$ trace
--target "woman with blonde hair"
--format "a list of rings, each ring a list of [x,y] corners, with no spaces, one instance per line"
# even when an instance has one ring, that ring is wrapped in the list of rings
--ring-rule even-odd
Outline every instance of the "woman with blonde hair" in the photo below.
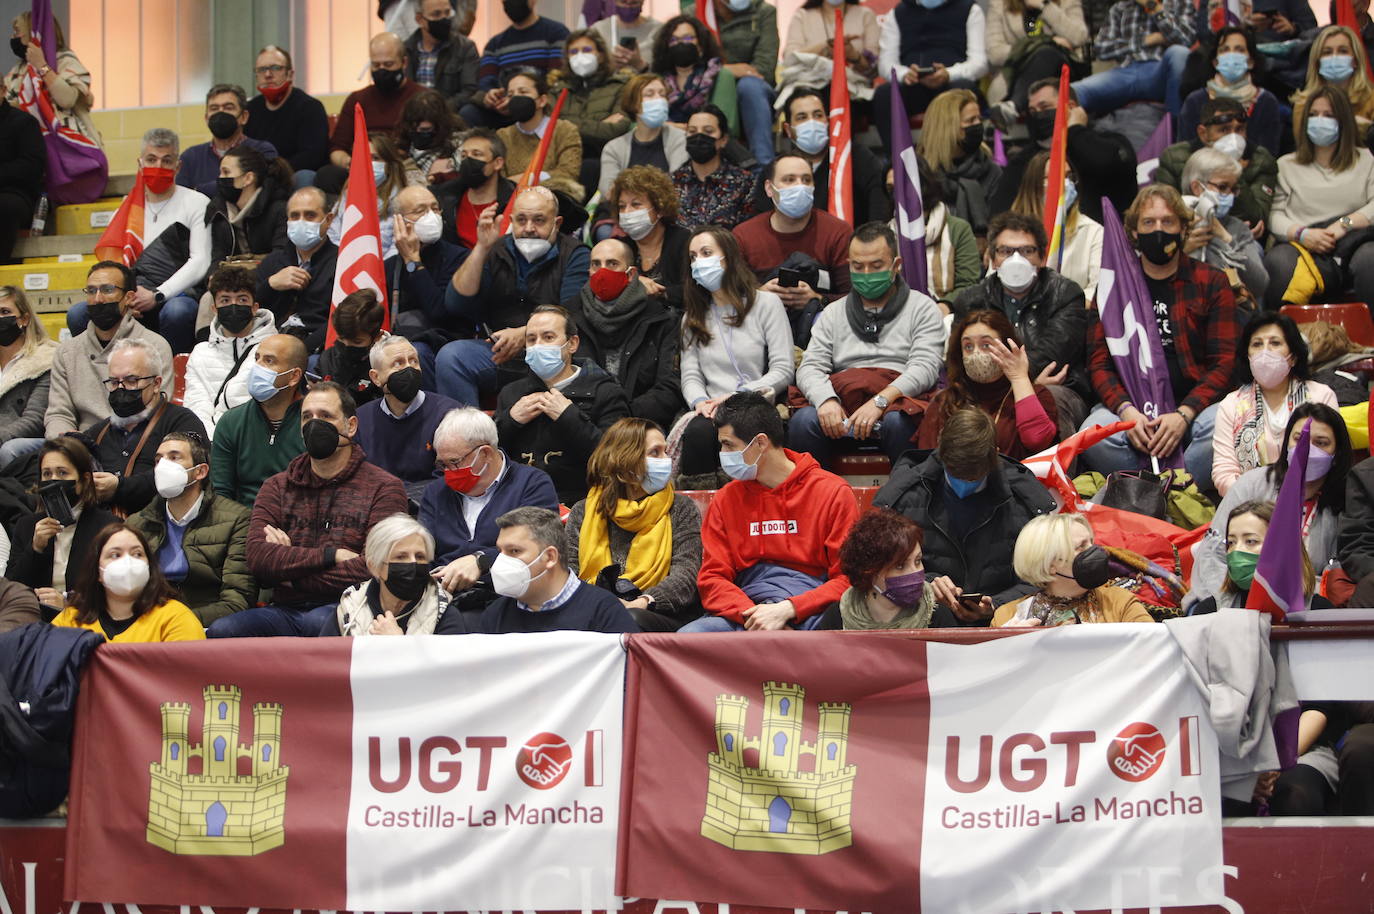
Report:
[[[1369,80],[1366,50],[1362,39],[1349,27],[1332,24],[1325,27],[1318,34],[1311,47],[1305,86],[1292,96],[1292,120],[1296,133],[1303,120],[1303,112],[1317,91],[1324,88],[1337,88],[1343,90],[1348,98],[1357,120],[1366,128],[1374,119],[1374,85]]]
[[[990,150],[983,142],[984,132],[977,95],[969,89],[949,89],[937,96],[927,108],[917,152],[920,159],[928,162],[943,184],[946,203],[954,214],[970,223],[979,238],[985,235],[990,215],[987,202],[1003,171],[993,162]]]
[[[0,286],[0,468],[17,458],[38,449],[43,444],[44,418],[49,396],[51,367],[58,345],[49,338],[41,321],[34,312],[22,290],[14,286]]]
[[[1083,515],[1058,513],[1038,516],[1030,520],[1018,535],[1013,553],[1013,567],[1018,578],[1041,589],[1037,592],[999,607],[990,622],[993,627],[1051,627],[1069,624],[1154,621],[1143,602],[1126,589],[1106,585],[1112,577],[1109,553],[1094,543],[1093,529]]]
[[[1086,303],[1091,304],[1094,300],[1100,275],[1104,234],[1102,225],[1082,212],[1079,207],[1076,175],[1070,167],[1064,187],[1069,203],[1065,225],[1062,263],[1045,264],[1083,288]],[[1011,211],[1042,221],[1047,188],[1047,175],[1050,152],[1042,151],[1032,157],[1026,167],[1018,193],[1011,207]]]
[[[640,418],[621,418],[607,430],[587,462],[588,496],[573,506],[567,521],[568,544],[567,563],[584,582],[598,584],[614,592],[644,631],[674,631],[701,613],[695,584],[702,560],[701,515],[693,500],[675,492],[671,482],[673,465],[662,429],[654,423]]]

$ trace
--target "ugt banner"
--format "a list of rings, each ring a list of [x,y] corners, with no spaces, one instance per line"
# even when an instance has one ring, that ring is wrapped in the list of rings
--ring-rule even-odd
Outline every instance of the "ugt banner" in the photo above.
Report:
[[[1120,624],[1059,629],[972,646],[955,646],[866,632],[825,640],[806,633],[755,633],[748,638],[642,635],[631,639],[627,689],[627,761],[618,883],[622,897],[681,898],[802,909],[953,914],[1199,905],[1223,901],[1217,744],[1202,696],[1166,626]]]
[[[365,910],[606,909],[614,906],[613,881],[620,788],[624,652],[618,635],[552,633],[517,637],[305,639],[252,639],[186,644],[105,646],[93,659],[83,682],[73,770],[64,897],[74,900],[145,904]]]

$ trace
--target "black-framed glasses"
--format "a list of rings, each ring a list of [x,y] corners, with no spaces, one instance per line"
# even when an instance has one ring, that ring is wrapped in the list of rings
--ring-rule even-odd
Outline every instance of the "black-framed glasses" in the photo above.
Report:
[[[1226,126],[1234,123],[1241,126],[1245,125],[1247,121],[1246,116],[1242,114],[1228,112],[1224,112],[1215,115],[1210,119],[1204,123],[1204,126],[1214,127],[1221,126]]]
[[[469,460],[483,447],[489,446],[485,444],[480,444],[472,448],[461,457],[453,460],[436,460],[436,468],[442,471],[460,469],[468,465]]]
[[[82,290],[87,297],[93,297],[97,295],[107,296],[116,295],[123,295],[126,290],[121,287],[111,284],[103,284],[98,286],[90,285],[86,286]]]
[[[1000,257],[1006,258],[1018,253],[1027,259],[1038,254],[1040,249],[1035,245],[1026,245],[1013,247],[1004,245],[997,245],[994,249],[994,253]]]
[[[265,76],[283,73],[288,69],[285,65],[264,65],[254,67],[254,74],[261,76]]]
[[[123,378],[109,378],[103,379],[102,383],[108,392],[112,392],[118,389],[131,390],[139,390],[146,381],[154,380],[157,376],[128,376]]]

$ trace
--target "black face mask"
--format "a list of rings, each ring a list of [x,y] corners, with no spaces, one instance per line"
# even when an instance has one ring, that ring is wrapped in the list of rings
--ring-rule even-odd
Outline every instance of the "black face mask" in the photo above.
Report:
[[[412,134],[411,143],[413,148],[421,150],[428,150],[434,146],[437,136],[436,130],[427,130],[417,131]]]
[[[1173,232],[1166,232],[1162,230],[1140,234],[1137,238],[1137,248],[1146,259],[1157,266],[1165,266],[1173,259],[1179,250],[1182,238],[1181,233]]]
[[[392,94],[400,90],[404,75],[403,71],[378,68],[371,70],[372,81],[375,87],[384,94]]]
[[[216,315],[221,328],[231,334],[237,334],[243,331],[249,325],[253,318],[251,306],[236,304],[218,307]]]
[[[10,42],[10,46],[14,54],[22,61],[27,61],[27,44],[23,39],[16,37],[11,37]]]
[[[221,111],[212,114],[208,120],[207,125],[210,131],[215,138],[222,140],[229,139],[239,128],[238,119],[230,113]]]
[[[489,176],[484,172],[488,162],[469,157],[460,160],[458,171],[458,181],[462,187],[469,189],[479,186],[487,181]]]
[[[668,51],[669,62],[675,67],[681,68],[694,67],[700,60],[700,51],[695,44],[684,44],[671,45]]]
[[[964,156],[971,156],[978,152],[984,140],[984,132],[982,124],[978,124],[965,128],[961,140],[961,149]]]
[[[146,405],[142,398],[142,391],[119,388],[109,393],[108,400],[111,409],[115,415],[121,418],[126,418],[135,415],[145,409]]]
[[[1050,140],[1053,136],[1056,113],[1054,109],[1027,113],[1025,121],[1030,138],[1034,141],[1041,142]]]
[[[418,368],[407,367],[393,372],[388,378],[385,385],[389,393],[405,404],[414,400],[420,390],[421,380],[421,373]]]
[[[17,316],[5,316],[0,318],[0,346],[6,346],[10,345],[20,338],[25,329],[19,326]]]
[[[1080,586],[1089,590],[1105,585],[1112,577],[1109,554],[1102,546],[1094,545],[1075,556],[1072,565],[1072,579]],[[1069,577],[1060,573],[1059,577]]]
[[[698,164],[704,164],[715,158],[718,154],[716,139],[703,133],[689,135],[686,139],[686,150],[690,158]]]
[[[77,484],[75,480],[66,479],[64,480],[52,480],[40,483],[43,487],[52,486],[56,486],[58,491],[62,493],[69,505],[75,507],[79,498],[77,491]]]
[[[430,581],[428,566],[419,563],[401,562],[391,562],[388,567],[385,583],[388,590],[396,597],[408,603],[418,599],[424,592]]]
[[[535,100],[528,96],[510,96],[507,107],[507,113],[516,123],[522,123],[534,117],[537,107]]]
[[[219,195],[228,202],[237,202],[242,192],[240,188],[236,187],[234,183],[234,178],[221,176],[217,180],[217,187]]]
[[[88,304],[87,313],[89,321],[102,331],[108,331],[117,325],[122,319],[122,314],[119,302],[100,302],[92,304]]]
[[[502,5],[503,10],[512,23],[518,23],[523,21],[530,15],[531,9],[528,0],[503,0]]]
[[[311,419],[302,425],[302,436],[308,453],[314,460],[325,460],[332,456],[338,449],[343,437],[334,425],[322,419]]]
[[[426,24],[426,28],[430,36],[438,42],[444,42],[450,39],[453,21],[451,17],[434,20],[428,20]]]

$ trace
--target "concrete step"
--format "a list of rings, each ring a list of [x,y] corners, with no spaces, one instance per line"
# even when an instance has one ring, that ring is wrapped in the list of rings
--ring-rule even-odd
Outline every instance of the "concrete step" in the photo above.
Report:
[[[13,256],[18,259],[57,257],[63,255],[86,255],[91,254],[98,236],[84,235],[53,235],[34,237],[20,237],[15,247]]]
[[[125,175],[110,175],[107,180],[107,184],[102,197],[124,197],[133,189],[135,174],[127,174]]]

